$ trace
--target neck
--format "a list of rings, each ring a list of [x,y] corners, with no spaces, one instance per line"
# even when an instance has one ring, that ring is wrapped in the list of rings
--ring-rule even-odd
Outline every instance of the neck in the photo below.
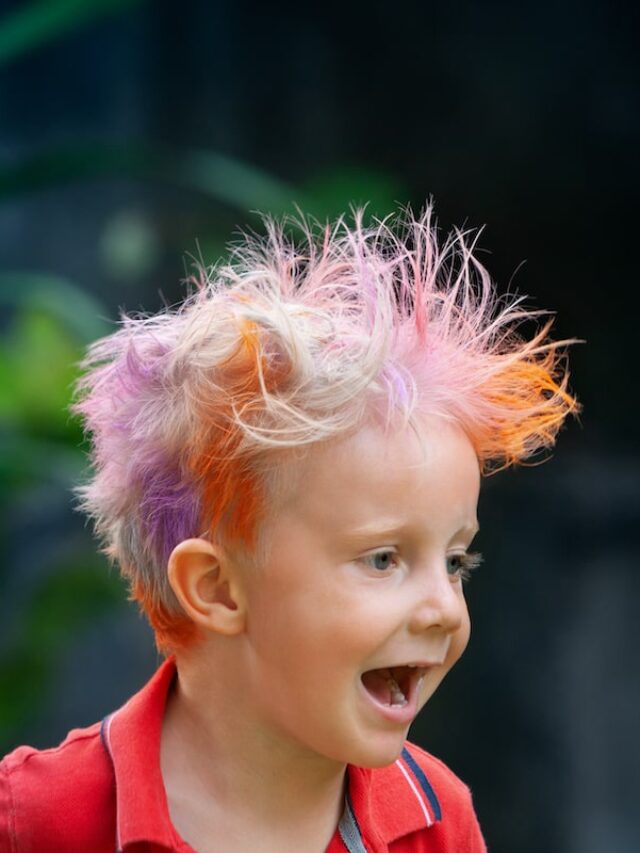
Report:
[[[161,744],[161,766],[172,820],[187,841],[195,838],[204,821],[214,828],[220,841],[221,831],[230,836],[237,835],[234,827],[249,826],[271,838],[292,836],[323,839],[321,849],[329,842],[343,810],[345,766],[308,750],[269,728],[259,717],[253,704],[248,701],[242,678],[226,677],[227,673],[237,671],[218,660],[219,667],[209,658],[206,662],[193,658],[178,661],[179,676],[176,688],[167,701]]]

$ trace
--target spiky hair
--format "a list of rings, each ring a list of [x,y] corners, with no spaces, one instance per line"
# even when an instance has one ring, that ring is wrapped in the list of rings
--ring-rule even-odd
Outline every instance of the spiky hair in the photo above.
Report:
[[[171,550],[183,539],[200,535],[251,549],[268,508],[270,478],[280,459],[292,450],[350,434],[373,416],[387,429],[423,413],[458,422],[472,442],[484,473],[518,463],[551,446],[567,413],[577,411],[577,401],[569,394],[564,344],[547,339],[552,320],[538,324],[542,311],[528,309],[520,296],[498,296],[486,270],[474,254],[478,233],[455,230],[441,242],[430,205],[416,220],[409,211],[365,227],[362,209],[325,227],[309,219],[266,220],[266,237],[246,236],[232,249],[228,262],[202,274],[199,285],[180,307],[149,317],[124,317],[119,331],[90,346],[75,405],[92,437],[94,478],[80,489],[84,509],[94,518],[98,534],[131,583],[132,592],[152,623],[160,649],[175,648],[190,641],[194,631],[168,584],[166,567]],[[533,319],[536,327],[527,339],[521,329]],[[288,234],[292,228],[303,235],[296,243]]]

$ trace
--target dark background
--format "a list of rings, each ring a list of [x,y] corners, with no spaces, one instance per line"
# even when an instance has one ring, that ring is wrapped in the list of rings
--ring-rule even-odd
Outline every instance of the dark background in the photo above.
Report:
[[[258,225],[250,210],[291,211],[293,201],[320,217],[336,215],[353,202],[371,201],[371,211],[382,215],[409,201],[418,210],[433,193],[441,227],[487,225],[480,242],[483,260],[499,284],[532,295],[533,305],[558,311],[555,336],[586,339],[572,351],[572,386],[584,405],[583,416],[563,429],[551,462],[489,477],[481,501],[479,546],[487,561],[467,590],[475,630],[468,651],[416,724],[412,736],[469,782],[491,853],[630,853],[639,849],[638,649],[638,415],[636,229],[638,122],[637,12],[608,2],[288,4],[53,0],[46,4],[0,2],[0,527],[0,754],[23,742],[46,747],[116,707],[148,677],[158,661],[149,631],[125,598],[121,583],[99,555],[71,497],[85,465],[79,427],[66,411],[77,360],[87,343],[111,329],[120,309],[154,311],[179,297],[191,254],[214,262],[238,225]]]

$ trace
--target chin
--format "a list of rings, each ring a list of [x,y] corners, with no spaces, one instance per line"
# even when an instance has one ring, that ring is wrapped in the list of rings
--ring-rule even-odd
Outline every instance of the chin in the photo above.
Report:
[[[348,763],[359,767],[370,769],[382,768],[394,763],[400,756],[406,740],[408,729],[403,732],[377,738],[373,737],[358,750],[354,750],[349,757]]]

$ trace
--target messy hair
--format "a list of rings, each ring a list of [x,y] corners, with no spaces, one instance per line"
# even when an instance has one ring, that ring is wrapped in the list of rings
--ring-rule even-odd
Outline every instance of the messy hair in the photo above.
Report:
[[[552,319],[525,306],[521,295],[500,296],[474,253],[479,232],[455,230],[441,241],[430,204],[417,219],[408,210],[365,227],[362,209],[327,226],[301,216],[277,221],[265,217],[266,237],[244,234],[224,263],[203,271],[185,303],[152,316],[123,316],[120,329],[89,347],[75,406],[92,438],[93,479],[79,489],[83,505],[153,626],[159,648],[165,650],[189,643],[195,632],[168,584],[166,565],[173,548],[186,537],[201,536],[251,550],[268,508],[270,483],[280,461],[292,451],[351,434],[372,417],[387,429],[421,414],[439,416],[460,425],[474,446],[483,474],[521,462],[552,446],[564,418],[579,406],[568,390],[565,344],[547,339]]]

